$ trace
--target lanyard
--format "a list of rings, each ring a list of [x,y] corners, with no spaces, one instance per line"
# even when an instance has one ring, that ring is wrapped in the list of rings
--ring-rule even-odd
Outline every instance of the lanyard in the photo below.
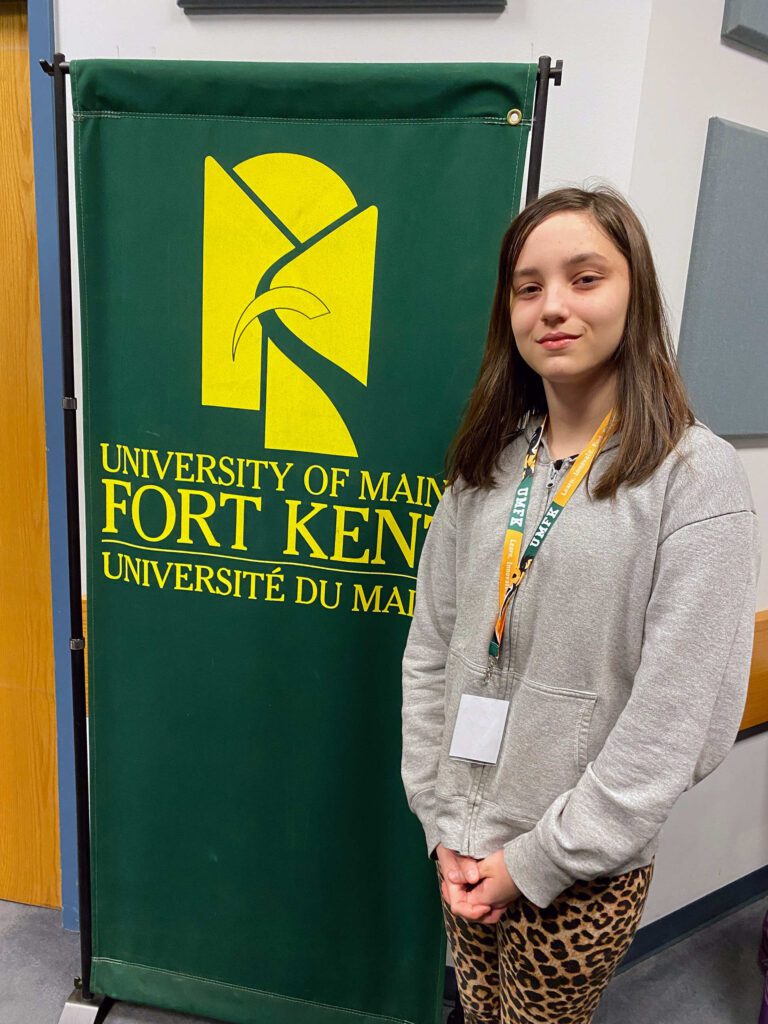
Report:
[[[500,607],[489,648],[489,655],[497,660],[501,647],[509,602],[520,586],[528,569],[556,520],[586,474],[606,436],[612,409],[605,417],[587,446],[570,468],[543,516],[521,559],[520,554],[526,517],[539,445],[547,422],[548,415],[534,432],[526,454],[521,481],[516,491],[505,537],[500,570],[499,587]]]

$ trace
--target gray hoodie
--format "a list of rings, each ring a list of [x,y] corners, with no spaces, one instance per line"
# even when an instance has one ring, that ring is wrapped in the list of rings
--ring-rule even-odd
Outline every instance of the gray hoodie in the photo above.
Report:
[[[760,544],[754,505],[746,475],[734,448],[697,420],[651,477],[638,487],[621,486],[614,502],[590,500],[583,480],[540,549],[509,609],[499,665],[487,679],[488,645],[498,608],[499,567],[508,517],[528,442],[540,416],[506,446],[500,457],[496,489],[469,488],[463,481],[443,493],[427,535],[419,564],[414,612],[403,660],[402,777],[409,805],[422,823],[430,856],[437,844],[480,859],[503,847],[506,866],[524,896],[543,908],[575,880],[615,875],[649,863],[657,850],[660,830],[678,797],[719,766],[735,740],[745,704],[752,648]],[[507,699],[510,706],[497,764],[488,765],[448,758],[459,700],[463,693]],[[544,440],[539,449],[523,543],[524,550],[570,461],[556,470]],[[613,436],[596,456],[591,478],[593,484],[617,453],[618,436]]]

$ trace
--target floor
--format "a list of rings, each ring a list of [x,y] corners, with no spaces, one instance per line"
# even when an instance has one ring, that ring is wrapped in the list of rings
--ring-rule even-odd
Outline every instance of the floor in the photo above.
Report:
[[[593,1024],[757,1024],[763,980],[756,963],[762,919],[768,908],[768,896],[752,903],[617,975],[608,986]],[[61,929],[60,912],[0,901],[0,1024],[56,1024],[79,969],[79,936]],[[140,1021],[155,1024],[214,1024],[200,1018],[122,1003],[114,1006],[106,1017],[106,1024],[133,1024]]]

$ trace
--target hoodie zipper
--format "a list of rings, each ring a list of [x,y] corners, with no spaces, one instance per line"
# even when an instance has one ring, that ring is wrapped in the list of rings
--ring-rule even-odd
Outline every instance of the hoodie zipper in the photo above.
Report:
[[[550,462],[547,486],[547,499],[545,504],[548,507],[551,497],[551,490],[554,484],[558,472],[555,466],[555,461]]]
[[[558,470],[555,464],[558,460],[552,460],[549,465],[546,487],[546,496],[540,514],[540,519],[549,507],[552,497],[552,491],[554,487],[567,473],[579,455],[564,457]],[[507,656],[505,662],[504,678],[509,678],[512,672],[513,652],[515,645],[512,641],[512,619],[519,589],[513,596],[510,606],[509,616],[505,628],[505,636],[509,637],[507,648]]]
[[[475,845],[474,840],[474,834],[481,804],[481,797],[488,768],[494,766],[480,765],[465,832],[465,842],[470,856],[474,856]],[[512,641],[512,620],[520,587],[510,601],[505,628],[505,637],[508,637],[504,673],[498,678],[508,680],[512,674],[513,649],[515,645]],[[541,515],[546,511],[550,504],[552,488],[561,472],[567,472],[574,459],[568,457],[562,461],[560,470],[556,469],[554,459],[550,462],[546,487],[546,497]],[[509,697],[505,692],[504,697]]]

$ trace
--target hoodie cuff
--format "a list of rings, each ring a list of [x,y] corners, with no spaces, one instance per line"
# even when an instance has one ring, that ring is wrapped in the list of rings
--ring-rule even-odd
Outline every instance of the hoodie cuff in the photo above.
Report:
[[[432,859],[436,859],[434,852],[440,841],[435,821],[435,810],[436,800],[434,788],[419,792],[412,800],[411,809],[420,821],[425,834],[428,855]]]
[[[519,889],[528,900],[542,909],[550,905],[555,898],[576,880],[563,870],[546,854],[534,829],[519,836],[503,846],[504,861],[509,874]]]

